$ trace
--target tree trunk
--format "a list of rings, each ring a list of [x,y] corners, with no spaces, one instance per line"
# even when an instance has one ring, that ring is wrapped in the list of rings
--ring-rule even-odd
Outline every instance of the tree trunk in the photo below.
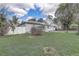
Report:
[[[66,31],[67,33],[69,29],[69,25],[67,23],[66,27]]]

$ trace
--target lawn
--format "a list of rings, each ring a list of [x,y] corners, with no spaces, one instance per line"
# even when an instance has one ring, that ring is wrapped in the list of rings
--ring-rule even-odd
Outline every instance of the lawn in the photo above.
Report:
[[[75,34],[77,33],[68,33],[64,32],[66,33],[61,32],[63,33],[59,32],[55,32],[51,33],[45,33],[41,36],[32,36],[28,34],[15,35],[5,36],[1,36],[0,39],[0,55],[5,56],[3,55],[9,56],[7,55],[12,56],[38,56],[42,55],[42,48],[45,47],[52,47],[56,49],[57,53],[61,56],[69,56],[78,55],[79,57],[79,36],[77,35]]]

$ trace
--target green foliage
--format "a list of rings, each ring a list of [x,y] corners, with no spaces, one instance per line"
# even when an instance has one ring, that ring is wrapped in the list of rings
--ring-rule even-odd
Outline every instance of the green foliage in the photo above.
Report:
[[[77,28],[78,33],[79,35],[79,4],[77,3],[75,4],[73,4],[73,5],[74,17],[75,20],[74,20],[77,25],[78,25]]]
[[[10,26],[12,29],[12,31],[14,31],[16,26],[18,25],[18,18],[15,16],[14,15],[12,20],[9,20]]]
[[[48,15],[47,18],[51,20],[53,20],[53,16],[52,15]]]
[[[62,25],[63,30],[68,30],[70,25],[71,25],[73,18],[72,8],[71,10],[70,7],[72,4],[66,3],[62,4],[64,3],[60,4],[59,8],[56,10],[55,15],[57,18],[58,19],[59,19]]]
[[[42,25],[37,25],[39,26],[33,26],[31,29],[31,34],[33,35],[37,35],[35,36],[39,35],[42,35],[43,29]]]
[[[60,4],[60,5],[55,14],[55,15],[60,21],[63,27],[63,28],[67,28],[68,29],[73,21],[75,23],[78,25],[77,28],[78,34],[79,32],[79,4],[77,3],[63,3],[65,4]]]
[[[4,15],[5,14],[0,14],[0,34],[1,36],[6,34],[7,30],[9,26]]]

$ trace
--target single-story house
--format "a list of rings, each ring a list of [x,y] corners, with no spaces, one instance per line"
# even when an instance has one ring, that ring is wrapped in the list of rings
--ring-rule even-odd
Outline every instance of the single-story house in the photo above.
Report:
[[[30,33],[31,28],[34,26],[40,25],[44,25],[45,26],[44,31],[47,32],[51,32],[55,30],[55,27],[47,24],[45,21],[44,23],[32,21],[27,21],[29,22],[24,22],[26,23],[21,24],[14,29],[14,30],[13,32],[11,27],[9,27],[10,29],[6,35],[19,34],[26,33]],[[54,24],[53,23],[53,25],[54,25]]]

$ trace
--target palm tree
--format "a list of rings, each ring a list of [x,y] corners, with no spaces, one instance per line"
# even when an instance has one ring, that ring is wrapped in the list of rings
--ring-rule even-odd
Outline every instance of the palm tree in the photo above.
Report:
[[[12,31],[14,31],[16,26],[18,26],[19,22],[18,24],[18,18],[15,16],[14,15],[12,20],[9,20],[10,26],[12,29]]]

